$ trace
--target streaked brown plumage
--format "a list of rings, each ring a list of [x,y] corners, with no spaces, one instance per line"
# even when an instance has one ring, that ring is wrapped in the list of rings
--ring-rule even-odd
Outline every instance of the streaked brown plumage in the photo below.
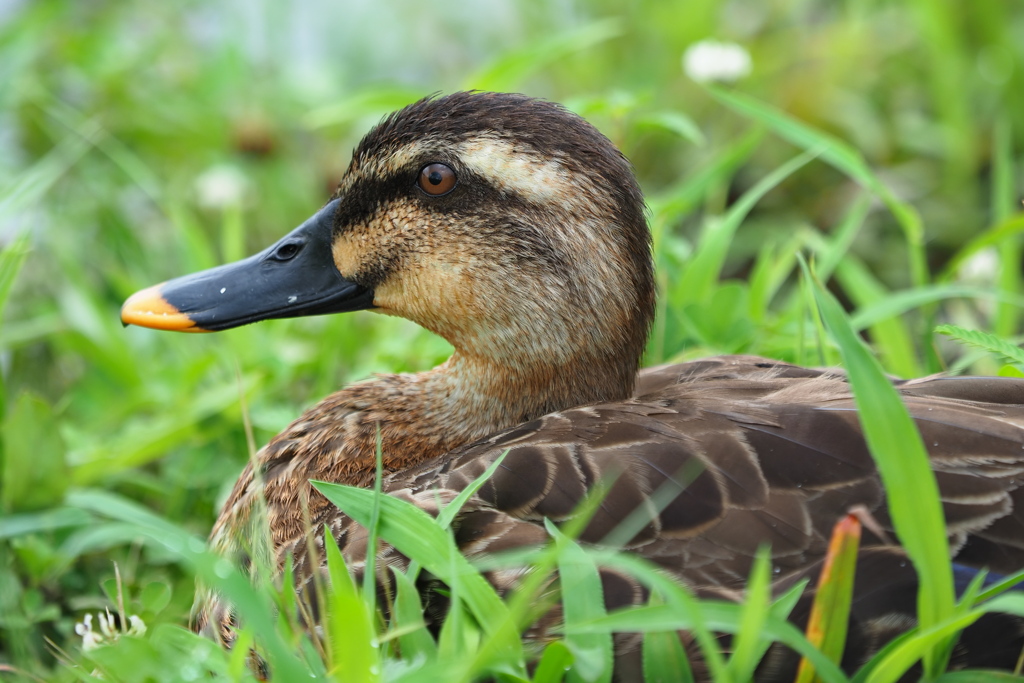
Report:
[[[582,539],[597,544],[662,485],[675,486],[680,493],[624,546],[662,566],[701,593],[733,596],[742,587],[758,545],[770,542],[780,584],[817,571],[832,524],[852,506],[863,506],[888,528],[883,489],[863,439],[843,375],[745,356],[723,357],[636,372],[654,311],[654,280],[642,198],[628,164],[606,138],[581,119],[552,104],[516,95],[463,93],[416,103],[386,119],[360,143],[336,195],[309,225],[329,227],[331,263],[379,311],[408,318],[448,339],[456,349],[451,359],[428,373],[379,376],[343,389],[313,407],[264,447],[239,479],[212,532],[213,547],[240,558],[262,552],[278,570],[293,556],[300,587],[319,566],[307,560],[306,530],[330,526],[349,562],[358,567],[365,557],[365,534],[307,485],[310,478],[367,486],[372,483],[377,424],[382,435],[386,492],[430,508],[465,487],[504,451],[509,454],[496,474],[466,506],[455,525],[457,539],[467,556],[545,542],[542,519],[565,520],[595,482],[615,474],[615,483]],[[1024,566],[1024,379],[934,378],[895,382],[930,449],[957,561],[1006,573]],[[185,278],[142,293],[125,304],[125,321],[158,326],[143,309],[157,299],[179,325],[220,329],[256,319],[297,314],[288,309],[209,324],[208,311],[178,303],[177,293],[195,285]],[[198,604],[196,627],[232,643],[232,607],[209,594]],[[434,197],[416,185],[421,171],[433,162],[448,165],[459,179],[454,191]],[[869,534],[862,565],[906,562],[898,549]],[[641,597],[635,585],[608,577],[608,606],[630,603]],[[871,620],[891,624],[876,608],[854,625],[868,635],[854,658],[871,654]],[[258,547],[255,512],[263,495],[270,529],[269,547]],[[774,652],[761,672],[766,681],[793,664]],[[285,238],[260,258],[286,261]],[[622,639],[622,667],[629,667],[631,640]],[[404,560],[385,548],[385,561],[401,565]]]

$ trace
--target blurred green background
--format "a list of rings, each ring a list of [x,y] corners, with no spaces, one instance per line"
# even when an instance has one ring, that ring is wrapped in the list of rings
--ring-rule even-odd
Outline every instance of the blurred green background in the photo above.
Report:
[[[141,287],[250,254],[277,239],[315,211],[332,191],[356,142],[382,115],[426,94],[469,88],[519,91],[565,103],[597,124],[632,159],[649,199],[663,298],[647,364],[717,353],[757,353],[809,363],[833,362],[836,356],[818,338],[794,272],[796,252],[814,255],[891,372],[906,376],[944,369],[998,372],[998,363],[931,337],[935,323],[950,322],[1021,340],[1021,137],[1024,130],[1024,6],[1014,0],[786,0],[389,2],[147,1],[4,0],[0,2],[0,246],[0,366],[3,430],[0,505],[0,663],[46,678],[69,675],[55,663],[56,647],[75,653],[74,621],[107,604],[117,561],[133,612],[153,622],[185,623],[194,581],[173,557],[135,543],[130,530],[103,523],[65,502],[68,492],[92,488],[114,491],[203,536],[251,448],[263,443],[311,403],[347,382],[376,372],[424,370],[447,357],[448,344],[402,321],[368,314],[272,322],[215,335],[175,335],[121,326],[117,313],[124,298]],[[752,72],[719,94],[685,75],[680,62],[686,49],[707,38],[737,43],[751,55]],[[751,114],[727,92],[738,92],[774,109]],[[789,169],[804,147],[816,157]],[[748,213],[738,199],[764,195]],[[683,277],[695,260],[711,269]]]

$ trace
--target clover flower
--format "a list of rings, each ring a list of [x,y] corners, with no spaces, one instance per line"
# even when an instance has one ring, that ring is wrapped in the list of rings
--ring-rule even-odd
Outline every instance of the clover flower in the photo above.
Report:
[[[747,76],[751,70],[751,58],[748,52],[739,44],[704,40],[691,45],[685,52],[682,59],[683,70],[693,80],[701,83],[710,82],[731,82]]]
[[[83,638],[82,648],[85,652],[101,646],[113,644],[123,635],[140,637],[146,633],[146,626],[142,619],[136,615],[132,615],[128,618],[129,624],[122,633],[116,629],[114,619],[109,610],[98,614],[98,630],[93,630],[92,623],[92,614],[87,612],[82,623],[75,623],[75,632]]]

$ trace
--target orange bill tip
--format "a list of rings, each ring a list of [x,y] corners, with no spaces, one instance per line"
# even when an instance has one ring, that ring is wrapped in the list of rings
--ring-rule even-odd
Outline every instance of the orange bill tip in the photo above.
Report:
[[[206,332],[201,328],[197,327],[195,322],[172,305],[168,303],[161,293],[161,284],[138,291],[129,297],[122,306],[121,313],[121,320],[126,325],[130,324],[150,328],[170,331],[193,332]]]

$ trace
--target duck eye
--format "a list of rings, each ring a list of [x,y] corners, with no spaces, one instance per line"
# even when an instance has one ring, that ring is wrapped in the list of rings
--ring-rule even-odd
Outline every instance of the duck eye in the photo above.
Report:
[[[455,173],[449,166],[439,163],[433,163],[424,167],[420,172],[418,180],[418,184],[421,189],[428,194],[434,196],[440,196],[448,193],[457,185],[457,179]]]

